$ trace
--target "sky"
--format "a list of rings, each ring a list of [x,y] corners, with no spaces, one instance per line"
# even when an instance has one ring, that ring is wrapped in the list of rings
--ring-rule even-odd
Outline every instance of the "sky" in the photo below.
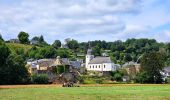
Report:
[[[30,39],[35,36],[43,35],[45,39],[48,43],[52,43],[56,40],[60,40],[62,41],[66,38],[71,38],[79,41],[80,42],[96,40],[101,40],[110,41],[121,40],[123,41],[129,38],[146,38],[155,39],[159,42],[170,42],[170,0],[0,0],[0,33],[6,41],[7,40],[17,38],[18,33],[22,30],[30,34]]]

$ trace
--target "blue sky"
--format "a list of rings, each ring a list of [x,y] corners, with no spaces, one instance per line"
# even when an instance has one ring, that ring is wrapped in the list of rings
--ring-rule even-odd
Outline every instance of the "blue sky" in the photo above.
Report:
[[[35,36],[43,35],[45,39],[48,43],[52,43],[54,40],[58,39],[62,41],[66,38],[72,38],[82,42],[82,41],[97,40],[113,41],[116,40],[125,40],[129,38],[150,38],[155,39],[160,42],[170,42],[170,0],[0,0],[0,32],[4,39],[9,40],[7,39],[16,38],[19,32],[22,31],[28,32],[31,38]]]

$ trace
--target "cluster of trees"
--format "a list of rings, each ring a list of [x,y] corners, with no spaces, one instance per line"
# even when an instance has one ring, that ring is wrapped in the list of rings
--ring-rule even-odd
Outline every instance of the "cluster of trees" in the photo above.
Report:
[[[161,83],[163,82],[161,73],[160,72],[165,66],[166,55],[162,52],[152,52],[150,53],[145,53],[142,58],[141,61],[141,72],[136,75],[135,81],[139,83]]]
[[[29,49],[28,55],[25,55],[29,58],[37,58],[35,59],[44,58],[51,58],[55,57],[61,53],[61,56],[64,57],[73,57],[73,56],[69,56],[68,54],[74,55],[74,57],[75,58],[76,57],[76,53],[86,54],[86,52],[89,47],[90,46],[93,50],[93,54],[96,56],[101,56],[101,54],[106,50],[110,51],[108,53],[112,60],[114,62],[122,65],[123,64],[126,62],[132,61],[136,62],[141,55],[145,53],[153,52],[157,52],[158,51],[162,48],[166,51],[167,56],[166,63],[168,65],[170,65],[170,52],[169,54],[170,48],[170,43],[159,43],[154,39],[129,39],[124,42],[120,40],[118,40],[113,42],[99,41],[101,40],[95,41],[93,41],[78,43],[78,41],[74,40],[69,41],[66,45],[68,46],[68,49],[60,49],[61,45],[61,41],[59,40],[55,40],[53,44],[51,45],[47,43],[44,39],[42,35],[39,37],[36,36],[31,39],[31,41],[36,41],[35,47],[33,47],[30,51]],[[30,42],[29,38],[29,34],[25,32],[20,32],[18,35],[18,37],[21,43],[24,44],[29,44]],[[3,40],[1,35],[0,38],[2,40]],[[41,50],[40,48],[41,46]]]
[[[27,58],[37,59],[50,58],[57,58],[55,57],[59,56],[63,58],[69,58],[71,54],[70,50],[66,49],[61,49],[63,48],[58,49],[55,49],[55,48],[51,46],[39,47],[33,46],[28,52]]]
[[[23,58],[19,55],[13,53],[12,54],[10,50],[3,41],[0,40],[0,56],[1,54],[0,61],[0,84],[19,84],[28,83],[29,79],[29,75],[27,70],[25,66],[25,62]]]
[[[166,63],[168,65],[170,65],[170,43],[159,43],[154,39],[129,39],[124,42],[120,40],[114,41],[114,42],[98,41],[94,41],[79,43],[79,48],[77,49],[81,49],[78,51],[81,51],[86,52],[90,43],[90,45],[93,50],[93,54],[96,56],[101,56],[101,54],[106,50],[110,51],[108,53],[111,58],[114,62],[122,65],[123,64],[126,62],[132,61],[137,62],[139,57],[145,53],[156,52],[157,52],[161,49],[165,49],[164,50],[166,53],[166,58],[167,56]]]

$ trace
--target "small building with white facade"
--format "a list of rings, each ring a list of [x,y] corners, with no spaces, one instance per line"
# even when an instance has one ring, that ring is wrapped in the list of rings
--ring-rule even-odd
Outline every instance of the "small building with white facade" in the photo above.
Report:
[[[116,70],[120,67],[116,64],[115,64],[112,62],[110,57],[101,57],[103,56],[97,57],[93,57],[95,56],[91,54],[92,50],[90,49],[88,49],[86,56],[86,67],[87,71],[99,71],[99,72],[114,71]]]

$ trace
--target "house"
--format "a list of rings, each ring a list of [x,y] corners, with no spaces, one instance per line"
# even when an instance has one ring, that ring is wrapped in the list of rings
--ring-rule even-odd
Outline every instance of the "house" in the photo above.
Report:
[[[164,67],[164,68],[160,73],[162,74],[163,78],[164,81],[167,77],[170,77],[170,67]]]
[[[89,49],[87,50],[86,59],[86,67],[87,71],[96,71],[103,72],[114,71],[118,69],[116,64],[116,67],[115,64],[112,62],[110,57],[103,57],[101,56],[97,57],[93,57],[95,56],[91,54],[92,50],[93,49]]]
[[[19,39],[10,39],[9,42],[12,43],[20,43]]]
[[[67,58],[60,58],[59,56],[55,59],[44,59],[36,60],[34,61],[33,59],[29,59],[27,62],[28,70],[30,73],[31,74],[49,74],[49,75],[53,74],[53,69],[61,65],[64,66],[65,66],[65,71],[71,71],[72,69],[76,69],[80,68],[82,63],[80,59],[80,62],[79,60],[75,61],[71,61]]]
[[[65,58],[60,58],[60,56],[57,57],[57,58],[51,66],[55,66],[62,65],[69,66],[70,64],[70,63],[69,59]]]
[[[82,67],[81,66],[81,62],[79,61],[70,61],[70,63],[73,67],[78,68]]]
[[[39,43],[39,41],[37,40],[31,40],[30,43],[32,45],[38,45]]]
[[[44,74],[52,70],[50,66],[54,63],[55,60],[53,59],[41,59],[39,60],[34,60],[36,61],[29,60],[27,61],[27,65],[28,67],[29,65],[28,70],[30,73],[31,74],[42,74],[43,71]]]
[[[131,61],[132,62],[128,62],[123,65],[122,68],[126,70],[127,74],[131,77],[129,78],[134,78],[136,74],[140,72],[141,67],[140,64],[136,63]]]

